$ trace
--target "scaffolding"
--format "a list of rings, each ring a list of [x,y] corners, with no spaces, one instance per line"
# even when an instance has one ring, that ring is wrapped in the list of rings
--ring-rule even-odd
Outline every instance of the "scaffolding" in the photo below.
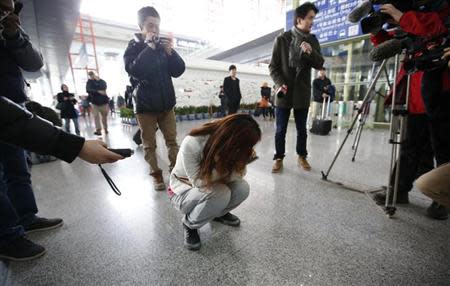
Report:
[[[76,93],[78,93],[77,88],[77,84],[76,80],[75,71],[80,70],[86,71],[86,76],[89,71],[93,71],[99,76],[99,68],[97,55],[96,48],[96,41],[94,32],[92,19],[90,15],[81,15],[77,21],[76,28],[72,43],[77,43],[81,46],[78,52],[69,52],[68,56],[71,72]]]

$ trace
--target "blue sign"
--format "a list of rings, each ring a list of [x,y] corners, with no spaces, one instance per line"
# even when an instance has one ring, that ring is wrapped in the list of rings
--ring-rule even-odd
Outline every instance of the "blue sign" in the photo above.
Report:
[[[362,32],[359,24],[349,23],[346,16],[358,5],[359,1],[357,0],[316,0],[311,2],[313,2],[319,10],[314,22],[312,33],[316,35],[316,36],[321,44],[350,38],[362,35]],[[290,30],[294,23],[294,10],[292,10],[287,12],[286,19],[286,30]]]

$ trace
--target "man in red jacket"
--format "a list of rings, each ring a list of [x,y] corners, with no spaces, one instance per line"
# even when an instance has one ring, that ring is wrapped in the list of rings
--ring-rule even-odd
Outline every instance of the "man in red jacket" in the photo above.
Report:
[[[410,84],[409,112],[406,138],[402,148],[399,188],[397,203],[408,203],[408,192],[412,189],[412,184],[416,178],[433,168],[433,151],[438,154],[442,153],[442,148],[440,144],[436,144],[437,138],[433,131],[433,120],[426,112],[424,101],[424,96],[422,87],[424,80],[424,72],[412,73]],[[402,30],[410,34],[428,38],[433,38],[447,33],[447,29],[443,23],[443,19],[448,16],[448,4],[444,1],[433,1],[434,7],[429,8],[440,12],[422,12],[410,11],[403,13],[390,4],[382,5],[381,12],[388,14],[399,24]],[[426,212],[429,216],[436,219],[448,219],[448,214],[446,208],[437,203],[433,202]],[[372,42],[376,45],[391,37],[386,31],[382,31],[371,38]],[[398,86],[406,84],[406,71],[402,68],[399,73],[397,83]],[[387,194],[379,194],[375,196],[376,203],[384,203]],[[445,163],[446,159],[438,160],[438,165]],[[438,141],[447,140],[441,136]],[[405,94],[399,94],[404,98]]]

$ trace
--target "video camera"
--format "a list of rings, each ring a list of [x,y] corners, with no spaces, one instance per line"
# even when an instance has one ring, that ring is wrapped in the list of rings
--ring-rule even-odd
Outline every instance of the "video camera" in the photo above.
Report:
[[[392,19],[390,15],[380,12],[380,5],[391,4],[396,7],[399,11],[405,12],[413,10],[418,10],[430,1],[424,0],[366,0],[359,5],[351,11],[348,17],[349,22],[354,23],[360,22],[362,31],[365,34],[370,33],[375,34],[379,32],[388,21]]]

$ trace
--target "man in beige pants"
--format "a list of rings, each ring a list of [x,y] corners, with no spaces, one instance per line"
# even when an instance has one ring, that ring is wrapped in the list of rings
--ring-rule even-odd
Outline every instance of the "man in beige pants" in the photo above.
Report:
[[[102,126],[106,134],[108,133],[107,119],[109,108],[109,98],[106,93],[107,85],[105,81],[101,79],[92,71],[88,72],[89,79],[86,85],[86,90],[89,94],[88,99],[93,105],[93,111],[96,131],[93,133],[96,135],[101,135]],[[102,125],[100,123],[100,116],[101,118]]]
[[[150,174],[153,178],[154,190],[165,190],[165,185],[156,154],[156,133],[158,126],[164,137],[169,154],[170,170],[174,167],[179,149],[176,139],[176,123],[174,109],[176,98],[172,78],[181,76],[185,70],[185,63],[176,51],[172,49],[172,43],[171,39],[159,37],[160,16],[153,7],[144,7],[138,11],[138,22],[141,32],[135,35],[135,39],[131,40],[124,54],[125,68],[135,88],[137,118],[141,131],[143,144],[145,151],[145,158],[150,167]]]

